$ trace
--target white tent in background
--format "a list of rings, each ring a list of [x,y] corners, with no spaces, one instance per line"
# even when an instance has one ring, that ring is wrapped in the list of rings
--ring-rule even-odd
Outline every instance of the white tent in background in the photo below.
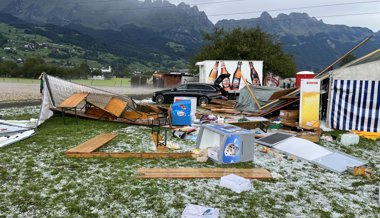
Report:
[[[370,132],[380,132],[380,49],[375,51],[344,66],[343,67],[333,71],[330,77],[330,89],[328,111],[327,117],[328,125],[332,128],[342,130],[356,130]]]

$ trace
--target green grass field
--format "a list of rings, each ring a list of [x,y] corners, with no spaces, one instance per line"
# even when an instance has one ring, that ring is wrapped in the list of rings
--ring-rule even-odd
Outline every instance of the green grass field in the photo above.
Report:
[[[130,87],[130,79],[128,78],[111,78],[113,79],[105,80],[95,80],[91,79],[87,80],[72,80],[70,81],[75,82],[81,84],[93,86],[98,86],[117,87]]]
[[[361,139],[360,144],[347,147],[337,142],[323,143],[324,146],[344,152],[369,161],[369,165],[374,169],[374,175],[367,177],[356,177],[348,173],[339,175],[302,160],[292,160],[283,155],[279,158],[273,154],[262,153],[255,149],[255,159],[251,162],[228,165],[220,165],[213,162],[199,163],[191,159],[160,159],[156,160],[140,159],[91,158],[87,159],[65,157],[64,152],[69,149],[101,133],[116,132],[119,136],[101,149],[109,151],[151,151],[153,146],[150,134],[150,128],[108,122],[79,119],[77,125],[75,118],[67,117],[65,125],[59,115],[48,120],[38,128],[36,136],[0,149],[0,217],[179,217],[185,207],[189,203],[219,208],[223,217],[379,217],[380,211],[378,200],[380,177],[378,170],[380,166],[380,142]],[[136,178],[136,170],[142,167],[237,167],[241,168],[262,167],[283,178],[277,180],[267,181],[252,180],[253,189],[239,194],[218,186],[219,179],[193,179],[185,180],[163,179],[151,179],[141,180]],[[39,111],[35,108],[0,110],[5,118],[24,118],[35,117]],[[180,144],[184,150],[189,150],[195,145],[194,141],[186,141],[169,137],[168,141]]]

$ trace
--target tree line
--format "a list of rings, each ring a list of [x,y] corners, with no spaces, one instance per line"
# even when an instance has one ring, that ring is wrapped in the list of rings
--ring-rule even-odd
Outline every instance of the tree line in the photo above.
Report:
[[[85,79],[93,75],[99,75],[102,73],[98,70],[92,71],[85,61],[78,66],[72,67],[64,67],[47,64],[43,58],[39,57],[30,57],[25,60],[23,64],[18,64],[12,61],[4,61],[0,62],[0,77],[8,77],[31,78],[38,78],[41,73],[44,72],[50,75],[57,76],[61,78],[70,79]]]

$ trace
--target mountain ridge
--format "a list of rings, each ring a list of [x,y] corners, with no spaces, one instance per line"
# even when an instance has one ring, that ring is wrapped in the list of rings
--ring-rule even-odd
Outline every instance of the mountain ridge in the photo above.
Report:
[[[380,47],[380,31],[374,32],[368,28],[329,24],[303,13],[280,14],[276,17],[272,17],[269,13],[264,12],[257,18],[238,20],[221,20],[213,25],[204,12],[198,10],[197,6],[192,6],[182,3],[175,5],[165,0],[153,1],[149,0],[141,1],[135,0],[113,1],[111,5],[103,1],[94,1],[89,4],[74,1],[44,0],[27,1],[23,0],[4,0],[0,5],[0,10],[8,12],[24,20],[42,24],[50,23],[72,29],[91,36],[97,40],[105,43],[111,49],[120,55],[131,53],[127,58],[160,61],[164,61],[168,58],[172,60],[182,62],[181,67],[201,46],[204,42],[202,38],[203,33],[210,32],[216,27],[223,28],[228,31],[234,28],[259,28],[272,35],[274,40],[281,43],[285,51],[294,55],[299,70],[311,70],[316,71],[323,68],[353,47],[367,36],[374,35],[373,39],[354,54],[360,56]],[[156,62],[153,66],[160,66]],[[145,54],[138,50],[144,50]],[[119,44],[122,48],[118,49]]]

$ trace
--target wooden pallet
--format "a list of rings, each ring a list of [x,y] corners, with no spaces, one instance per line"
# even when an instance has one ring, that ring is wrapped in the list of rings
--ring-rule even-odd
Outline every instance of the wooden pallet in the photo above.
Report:
[[[107,134],[102,134],[90,139],[83,143],[73,148],[72,148],[65,152],[65,154],[71,154],[86,153],[90,153],[94,151],[110,141],[118,135],[114,133],[105,133]]]
[[[155,178],[160,178],[183,179],[206,178],[219,178],[226,175],[233,174],[249,179],[272,179],[272,175],[268,170],[260,168],[240,169],[242,168],[140,168],[137,170],[138,178],[142,179]]]

